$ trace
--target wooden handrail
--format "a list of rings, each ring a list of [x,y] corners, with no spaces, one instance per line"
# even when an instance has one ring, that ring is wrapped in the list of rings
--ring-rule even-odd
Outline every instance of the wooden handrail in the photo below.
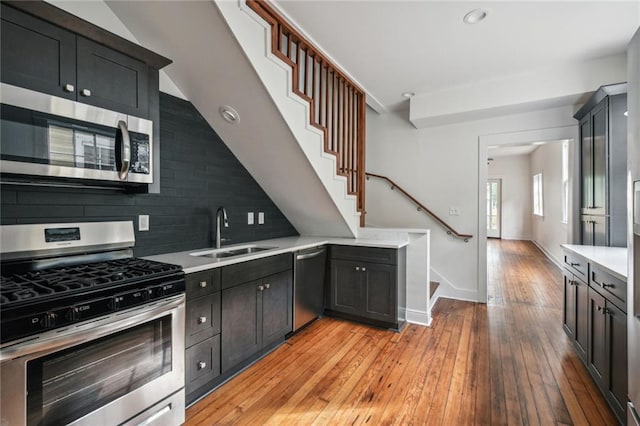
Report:
[[[336,157],[336,173],[346,177],[348,193],[357,197],[357,209],[361,213],[360,224],[364,227],[365,205],[365,137],[366,97],[365,92],[318,49],[314,46],[266,0],[246,0],[246,5],[271,26],[271,49],[273,54],[292,68],[292,91],[310,104],[309,114],[310,124],[324,133],[324,150]]]
[[[381,175],[367,172],[365,173],[367,180],[371,177],[373,177],[387,181],[391,186],[392,190],[397,188],[401,193],[415,204],[417,205],[418,211],[422,211],[430,216],[430,217],[447,230],[447,234],[462,239],[467,242],[474,236],[470,234],[462,234],[458,232],[424,205],[396,183],[388,177]]]

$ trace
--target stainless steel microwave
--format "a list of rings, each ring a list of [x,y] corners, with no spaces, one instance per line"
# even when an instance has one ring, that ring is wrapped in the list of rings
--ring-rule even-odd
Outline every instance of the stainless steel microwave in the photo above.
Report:
[[[0,170],[3,174],[41,176],[141,183],[153,183],[153,125],[152,121],[2,83],[0,89]]]

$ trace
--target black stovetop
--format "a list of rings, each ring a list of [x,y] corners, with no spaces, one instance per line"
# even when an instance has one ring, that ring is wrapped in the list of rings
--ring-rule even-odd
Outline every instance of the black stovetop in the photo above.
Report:
[[[19,265],[3,265],[0,281],[0,343],[3,345],[10,341],[66,326],[151,302],[185,292],[184,275],[180,266],[131,257],[35,270],[24,269]]]
[[[152,276],[160,276],[180,271],[180,266],[151,261],[137,258],[120,259],[79,265],[51,268],[39,271],[32,271],[0,277],[0,309],[9,307],[17,304],[28,303],[36,299],[54,299],[70,293],[85,292],[90,292],[101,287],[135,281]]]

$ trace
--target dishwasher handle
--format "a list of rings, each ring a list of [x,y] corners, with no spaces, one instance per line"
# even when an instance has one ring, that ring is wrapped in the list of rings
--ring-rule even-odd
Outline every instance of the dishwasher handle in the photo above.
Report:
[[[316,257],[322,254],[327,250],[323,248],[319,250],[314,252],[302,254],[300,254],[296,256],[296,260],[303,260]]]

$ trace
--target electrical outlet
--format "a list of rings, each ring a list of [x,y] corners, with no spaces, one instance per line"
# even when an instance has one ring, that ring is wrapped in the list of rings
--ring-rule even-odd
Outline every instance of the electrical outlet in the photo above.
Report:
[[[460,214],[459,209],[458,207],[450,207],[449,210],[449,215],[452,216],[458,216]]]
[[[149,231],[149,215],[139,215],[138,218],[138,230],[141,231]]]
[[[247,224],[249,225],[253,225],[254,223],[254,213],[252,212],[248,212],[247,219]]]
[[[264,224],[264,220],[265,220],[264,216],[264,212],[259,212],[258,215],[258,224]]]

